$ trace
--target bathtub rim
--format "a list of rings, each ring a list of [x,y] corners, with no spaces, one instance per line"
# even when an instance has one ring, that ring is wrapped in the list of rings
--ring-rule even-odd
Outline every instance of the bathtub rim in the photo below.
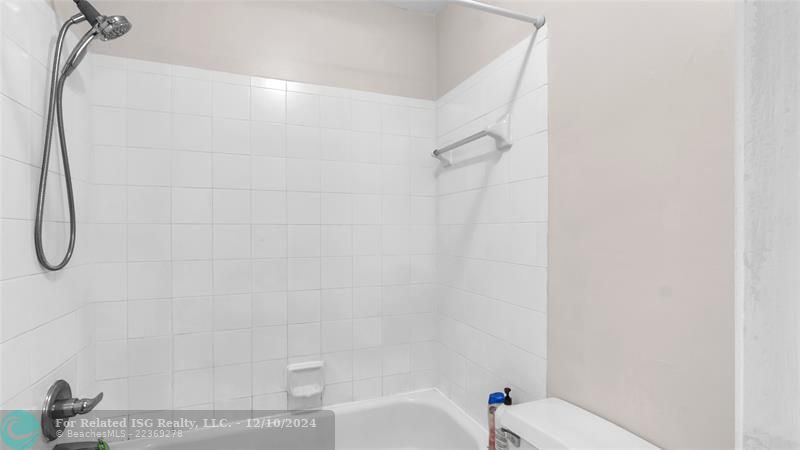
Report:
[[[321,408],[333,411],[335,413],[356,413],[369,410],[373,406],[378,408],[382,405],[403,404],[413,403],[435,408],[443,411],[456,422],[459,427],[466,431],[475,443],[478,449],[484,449],[487,437],[485,428],[452,400],[436,387],[430,387],[381,397],[334,404]]]
[[[464,431],[475,444],[477,450],[485,449],[486,439],[486,430],[460,407],[437,388],[433,387],[379,397],[348,402],[343,402],[308,410],[327,410],[337,414],[350,414],[368,411],[372,409],[395,404],[417,404],[437,409],[442,411],[455,421],[456,425]],[[211,433],[218,434],[238,433],[246,419],[230,423],[231,428],[206,428],[189,431],[182,439],[188,439],[191,443],[201,440],[203,436]],[[112,448],[120,447],[125,450],[146,450],[163,441],[159,438],[142,438],[112,442]],[[284,411],[274,415],[254,417],[254,418],[275,417],[281,417],[291,415],[291,411]]]

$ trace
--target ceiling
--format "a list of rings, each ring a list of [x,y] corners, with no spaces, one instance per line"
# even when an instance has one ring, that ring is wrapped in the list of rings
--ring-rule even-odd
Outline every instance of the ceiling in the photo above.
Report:
[[[445,6],[447,0],[379,0],[405,10],[420,12],[435,15]]]

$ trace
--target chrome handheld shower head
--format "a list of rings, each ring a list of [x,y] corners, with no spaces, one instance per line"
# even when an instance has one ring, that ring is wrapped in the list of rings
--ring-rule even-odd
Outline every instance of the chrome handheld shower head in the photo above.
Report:
[[[62,73],[63,76],[69,76],[77,67],[83,59],[88,50],[90,44],[97,36],[103,41],[112,40],[122,36],[128,32],[132,26],[130,22],[125,16],[118,15],[114,16],[105,16],[101,14],[86,0],[74,0],[81,13],[77,17],[90,23],[92,27],[81,39],[69,56],[66,61]]]
[[[98,21],[80,40],[66,60],[62,73],[63,77],[69,76],[78,66],[85,56],[92,41],[96,38],[105,41],[115,39],[125,34],[131,29],[131,25],[125,16],[110,16],[108,17],[100,15]]]
[[[131,24],[125,16],[106,16],[98,12],[88,0],[74,0],[81,13],[93,28],[98,31],[102,40],[110,40],[122,36],[130,30]]]
[[[125,16],[109,16],[104,18],[97,26],[99,30],[101,40],[106,41],[115,39],[124,35],[131,29],[132,25]]]

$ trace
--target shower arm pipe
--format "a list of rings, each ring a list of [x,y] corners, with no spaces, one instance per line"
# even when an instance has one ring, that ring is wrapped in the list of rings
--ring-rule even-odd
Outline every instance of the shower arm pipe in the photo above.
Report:
[[[530,23],[538,29],[542,27],[545,23],[545,16],[536,16],[534,17],[519,13],[503,8],[491,5],[474,0],[450,0],[449,3],[455,4],[493,14],[521,21]]]
[[[534,46],[539,29],[545,24],[546,20],[544,16],[532,17],[509,10],[473,0],[451,0],[451,3],[521,21],[532,24],[534,28],[529,45],[524,57],[522,66],[511,95],[506,113],[497,121],[484,129],[443,147],[434,150],[431,156],[448,165],[451,163],[443,155],[460,147],[487,136],[494,139],[497,149],[501,151],[508,151],[513,145],[511,134],[511,118],[516,102],[516,98],[520,88],[527,64]]]

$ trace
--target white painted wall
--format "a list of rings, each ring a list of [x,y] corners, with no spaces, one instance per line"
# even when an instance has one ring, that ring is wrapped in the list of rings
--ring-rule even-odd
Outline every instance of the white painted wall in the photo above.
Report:
[[[505,153],[498,152],[491,138],[476,141],[448,154],[454,165],[439,169],[437,177],[439,315],[441,346],[439,387],[479,422],[485,423],[487,394],[509,386],[517,403],[545,397],[547,353],[547,225],[548,216],[547,61],[548,42],[546,27],[539,34],[529,59],[524,59],[530,43],[530,37],[516,45],[439,99],[437,103],[437,133],[440,146],[474,133],[501,117],[507,110],[515,83],[524,64],[525,71],[512,118],[513,148]]]
[[[286,409],[285,367],[296,360],[323,359],[326,363],[325,405],[433,386],[435,188],[432,161],[426,156],[434,141],[434,106],[433,102],[91,54],[97,89],[92,97],[95,155],[93,176],[98,224],[82,233],[103,251],[96,255],[102,278],[118,280],[118,288],[94,302],[97,386],[108,394],[105,409],[207,408],[253,410]]]
[[[800,18],[800,5],[793,2],[766,2],[746,1],[743,8],[746,33],[744,38],[743,67],[744,154],[741,183],[743,187],[743,261],[744,276],[743,307],[744,321],[742,373],[742,420],[744,449],[797,448],[800,444],[800,283],[798,276],[800,244],[800,156],[797,149],[800,144],[800,62],[798,50],[800,38],[796,24]]]

